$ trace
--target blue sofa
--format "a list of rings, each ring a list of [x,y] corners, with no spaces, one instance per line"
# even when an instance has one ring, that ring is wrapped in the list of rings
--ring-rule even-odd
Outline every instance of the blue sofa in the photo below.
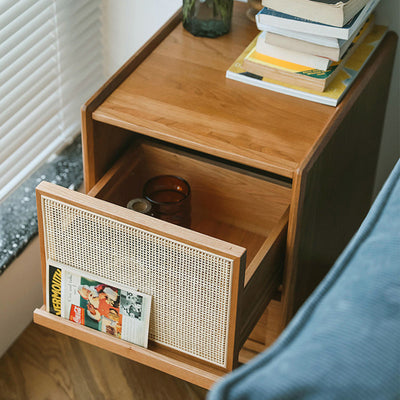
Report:
[[[215,385],[208,394],[208,400],[233,399],[237,400],[252,399],[256,400],[327,399],[400,399],[400,160],[396,165],[360,228],[329,273],[305,303],[273,346],[250,362],[229,374]]]

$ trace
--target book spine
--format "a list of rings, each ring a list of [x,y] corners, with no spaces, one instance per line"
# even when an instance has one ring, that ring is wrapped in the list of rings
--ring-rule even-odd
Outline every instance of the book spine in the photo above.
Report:
[[[230,79],[249,84],[261,88],[270,90],[275,92],[289,95],[294,97],[311,101],[331,106],[336,106],[337,104],[336,99],[316,95],[306,92],[267,82],[254,77],[251,77],[241,74],[232,73],[228,70],[226,73],[226,77]]]
[[[342,39],[346,40],[350,37],[348,29],[340,28],[314,23],[308,23],[296,20],[290,20],[290,24],[287,23],[284,18],[272,17],[268,17],[263,14],[256,14],[256,22],[257,28],[261,31],[268,31],[270,26],[282,28],[300,32],[310,34],[316,34],[320,36],[333,37],[338,39]]]

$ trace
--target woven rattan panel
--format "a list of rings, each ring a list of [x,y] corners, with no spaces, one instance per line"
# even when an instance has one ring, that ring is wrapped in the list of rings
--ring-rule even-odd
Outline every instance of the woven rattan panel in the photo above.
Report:
[[[152,295],[152,304],[149,339],[220,366],[226,366],[227,336],[229,318],[231,285],[233,261],[192,246],[187,245],[85,210],[43,196],[42,201],[46,252],[47,259],[56,261],[130,287],[135,290]]]

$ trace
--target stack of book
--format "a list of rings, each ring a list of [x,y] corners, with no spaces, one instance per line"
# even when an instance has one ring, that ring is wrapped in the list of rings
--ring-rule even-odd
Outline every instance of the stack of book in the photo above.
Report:
[[[257,27],[261,31],[229,69],[225,75],[229,78],[265,88],[329,105],[336,106],[341,99],[386,33],[386,27],[375,25],[373,11],[380,0],[262,0],[263,8],[256,16]]]

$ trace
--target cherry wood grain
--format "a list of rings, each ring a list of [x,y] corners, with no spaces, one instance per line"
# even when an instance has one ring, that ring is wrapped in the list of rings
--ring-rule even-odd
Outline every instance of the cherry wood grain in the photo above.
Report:
[[[167,372],[175,376],[198,385],[205,388],[211,388],[209,387],[225,373],[218,368],[214,368],[192,360],[188,363],[187,358],[167,349],[153,343],[148,349],[133,345],[127,342],[102,333],[93,329],[86,327],[48,313],[42,308],[34,311],[34,321],[41,325],[104,349],[164,372]]]
[[[195,38],[178,25],[130,75],[107,98],[93,113],[93,119],[167,141],[262,169],[291,178],[303,159],[308,154],[328,123],[335,117],[336,108],[304,101],[227,79],[224,73],[259,31],[246,17],[246,4],[235,2],[232,32],[217,39]]]
[[[207,391],[195,385],[152,368],[140,364],[108,351],[35,324],[31,324],[22,334],[0,360],[0,398],[6,400],[41,400],[45,399],[64,400],[79,399],[92,400],[118,400],[122,399],[139,400],[200,400],[205,399]]]
[[[235,168],[197,154],[193,154],[182,150],[141,139],[136,141],[92,189],[89,194],[125,208],[130,199],[142,196],[143,187],[146,181],[154,176],[165,174],[178,175],[187,180],[191,188],[192,224],[191,229],[198,231],[197,223],[203,225],[207,222],[221,222],[226,226],[231,225],[264,237],[274,228],[290,203],[291,193],[290,188],[270,180],[268,176],[254,173],[239,168]],[[226,240],[223,229],[218,229],[221,233],[216,236],[212,230],[203,232]],[[247,248],[245,237],[235,243]],[[224,231],[229,236],[229,228]]]
[[[0,360],[0,398],[10,400],[40,400],[47,399],[68,400],[72,399],[105,400],[131,399],[136,400],[201,400],[206,398],[207,390],[166,373],[133,361],[127,358],[77,339],[36,324],[31,323],[28,327],[3,356]],[[273,300],[240,353],[240,362],[247,362],[275,340],[279,332],[270,337],[273,330],[265,329],[272,324],[275,328],[279,325],[273,321],[279,320],[281,303]],[[269,332],[269,336],[265,337],[265,332]]]
[[[178,353],[153,343],[149,349],[145,349],[120,340],[83,326],[48,313],[42,308],[34,311],[34,321],[38,324],[64,335],[59,335],[61,341],[68,341],[72,339],[65,339],[65,335],[79,340],[79,347],[94,345],[89,347],[94,355],[97,351],[101,355],[103,351],[112,353],[122,356],[126,359],[139,362],[144,368],[143,374],[154,369],[173,375],[178,378],[194,384],[203,388],[208,389],[224,375],[224,371],[194,360],[187,364],[187,358]],[[239,363],[245,363],[264,350],[274,342],[280,333],[279,324],[281,317],[281,302],[271,301],[259,322],[238,355]],[[66,364],[66,368],[60,367],[62,374],[68,373]],[[101,367],[93,366],[94,372]],[[148,392],[146,388],[142,387],[146,394],[152,393]],[[58,334],[52,333],[46,333],[54,336]],[[129,372],[125,376],[129,378]],[[112,360],[112,356],[107,356]],[[150,366],[152,369],[145,368]]]
[[[42,285],[43,299],[43,303],[46,304],[46,293],[44,289],[46,286],[46,254],[44,250],[45,248],[45,244],[44,221],[41,202],[42,200],[40,194],[39,196],[36,191],[37,220],[38,218],[38,230],[40,246],[41,268]]]
[[[273,297],[282,281],[282,277],[284,265],[284,256],[286,244],[287,226],[289,210],[288,209],[275,228],[271,233],[246,271],[245,279],[245,284],[242,303],[240,329],[240,345],[242,346],[259,320],[265,309]],[[280,320],[278,326],[281,326],[282,322]]]

